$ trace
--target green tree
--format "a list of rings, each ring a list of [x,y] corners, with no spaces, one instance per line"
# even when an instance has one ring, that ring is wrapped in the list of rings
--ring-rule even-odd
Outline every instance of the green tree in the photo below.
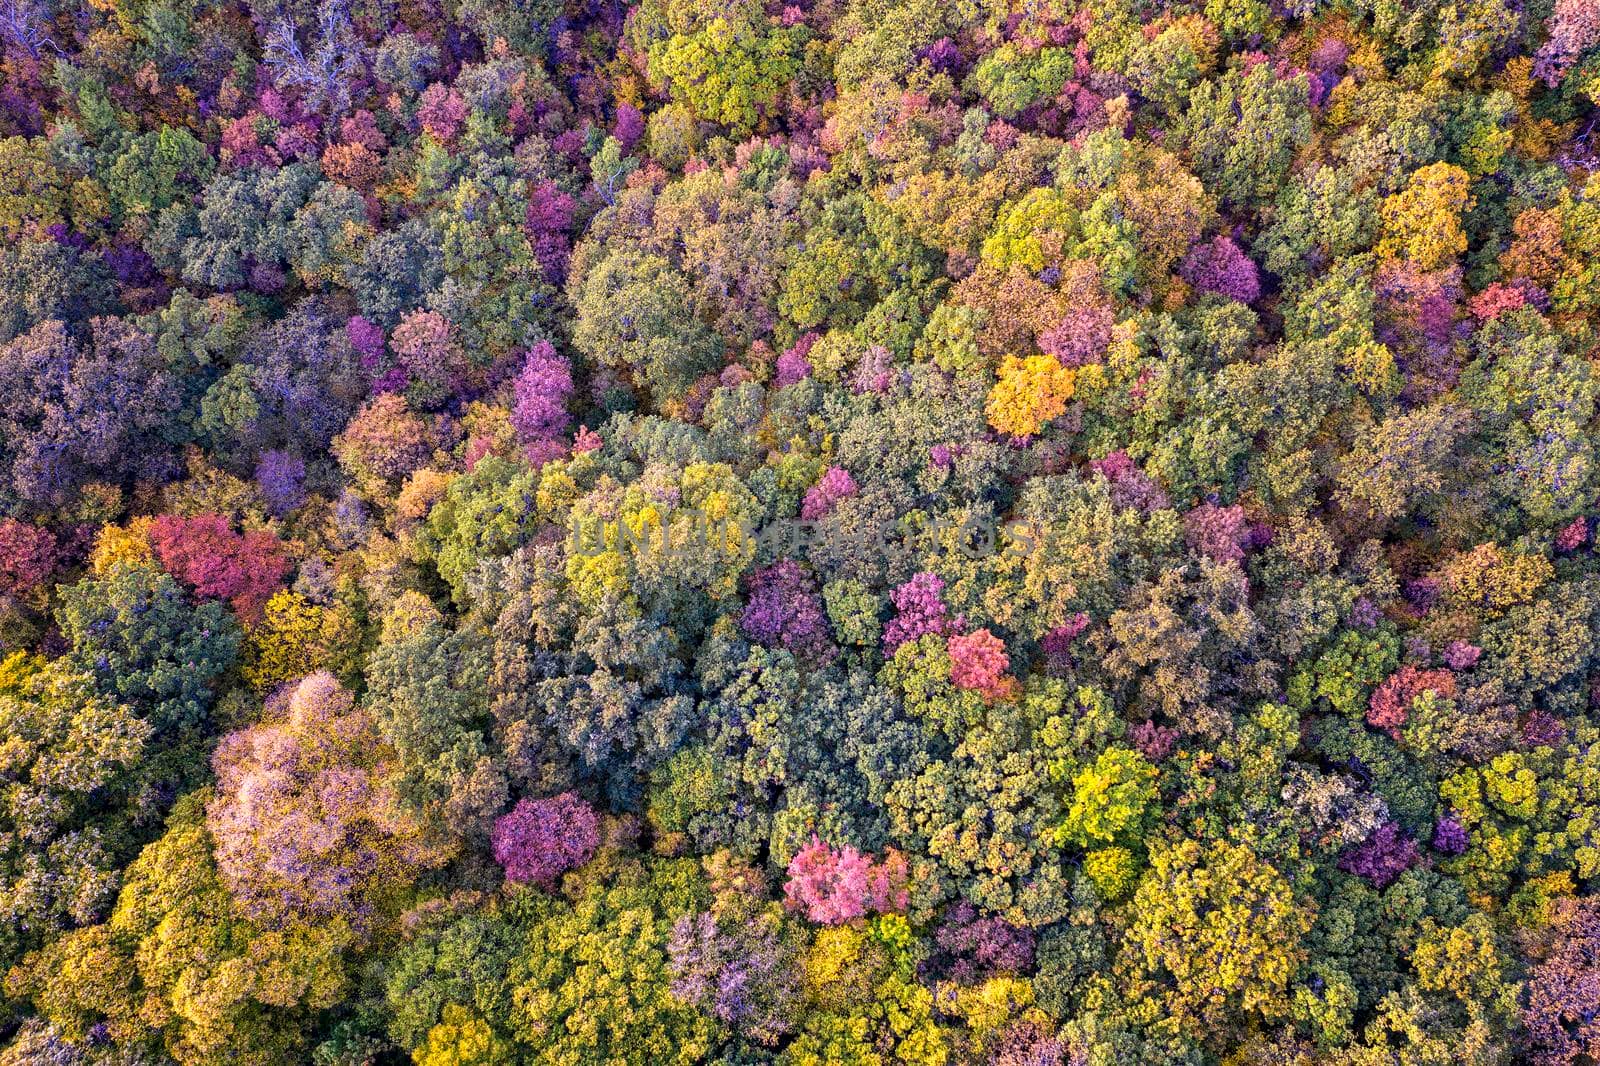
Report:
[[[591,1064],[695,1063],[706,1057],[723,1037],[718,1024],[697,1010],[680,1004],[671,994],[666,947],[676,918],[705,906],[709,899],[694,862],[614,856],[591,863],[571,901],[545,898],[531,904],[523,950],[512,965],[512,1032],[533,1060]]]
[[[192,603],[171,576],[138,566],[117,564],[106,576],[87,578],[61,591],[57,615],[62,631],[71,644],[73,658],[105,694],[128,705],[161,735],[202,725],[215,696],[215,683],[234,663],[241,638],[238,626],[221,602]]]

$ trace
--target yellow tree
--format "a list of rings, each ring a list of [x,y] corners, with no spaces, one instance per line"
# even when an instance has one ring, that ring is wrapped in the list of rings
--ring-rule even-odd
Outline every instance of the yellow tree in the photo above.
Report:
[[[1440,161],[1421,168],[1412,174],[1406,189],[1386,199],[1380,209],[1385,234],[1378,246],[1378,254],[1390,258],[1409,260],[1422,270],[1433,270],[1444,266],[1467,249],[1467,239],[1459,216],[1471,206],[1470,177],[1462,168]]]
[[[1038,434],[1048,422],[1064,413],[1068,402],[1074,394],[1075,374],[1072,369],[1064,367],[1053,357],[1045,355],[1023,357],[1007,356],[1000,365],[998,381],[989,394],[987,412],[989,424],[998,431],[1017,437],[1028,437]]]
[[[1132,904],[1133,921],[1125,937],[1123,962],[1149,982],[1143,989],[1162,1001],[1169,1014],[1214,1035],[1281,1017],[1289,1010],[1289,983],[1305,954],[1299,945],[1314,922],[1311,908],[1297,899],[1285,876],[1244,845],[1221,841],[1205,844],[1187,839],[1178,845],[1152,848],[1149,870],[1140,884]]]

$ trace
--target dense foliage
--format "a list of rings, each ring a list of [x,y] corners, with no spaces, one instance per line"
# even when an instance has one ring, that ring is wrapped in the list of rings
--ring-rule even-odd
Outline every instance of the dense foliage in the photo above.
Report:
[[[654,1064],[929,1066],[1593,1066],[1600,1053],[1600,1],[1529,0],[0,0],[0,1066]]]

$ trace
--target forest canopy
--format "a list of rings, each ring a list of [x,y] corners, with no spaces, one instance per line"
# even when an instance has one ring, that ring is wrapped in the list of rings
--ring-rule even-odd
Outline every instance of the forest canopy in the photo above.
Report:
[[[1595,1066],[1600,1051],[1600,0],[0,0],[0,1066],[757,1066]]]

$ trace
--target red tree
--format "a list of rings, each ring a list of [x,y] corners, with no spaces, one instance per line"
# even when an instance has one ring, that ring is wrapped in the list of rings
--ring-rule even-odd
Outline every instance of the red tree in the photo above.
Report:
[[[198,596],[228,600],[242,618],[258,618],[267,600],[279,589],[291,565],[278,538],[267,531],[235,533],[226,519],[218,514],[187,517],[160,515],[152,523],[149,534],[150,544],[165,570],[190,587]]]

